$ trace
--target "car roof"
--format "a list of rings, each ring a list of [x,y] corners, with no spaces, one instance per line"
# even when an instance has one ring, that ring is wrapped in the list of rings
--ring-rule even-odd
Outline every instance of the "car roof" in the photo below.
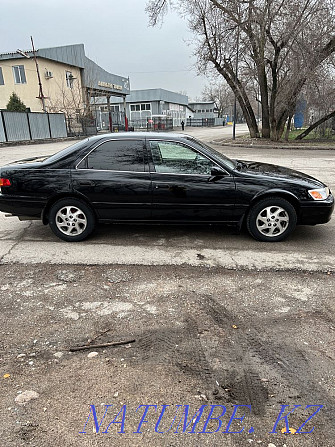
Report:
[[[116,132],[114,133],[101,134],[95,136],[89,137],[88,141],[92,142],[104,139],[114,139],[118,140],[123,139],[132,139],[137,138],[146,139],[144,138],[153,139],[173,139],[188,138],[189,136],[185,134],[178,133],[172,132]]]

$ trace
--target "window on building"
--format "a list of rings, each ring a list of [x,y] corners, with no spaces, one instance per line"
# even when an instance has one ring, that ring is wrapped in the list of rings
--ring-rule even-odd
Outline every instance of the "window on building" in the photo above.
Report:
[[[0,67],[0,85],[4,85],[4,80],[2,71],[2,67]]]
[[[12,66],[13,71],[14,79],[15,84],[24,84],[26,83],[26,79],[24,67],[23,65]]]
[[[133,111],[150,111],[151,109],[151,104],[149,103],[144,103],[142,104],[131,104],[130,106],[130,110]]]
[[[122,171],[129,171],[144,172],[143,142],[139,140],[133,140],[131,141],[109,141],[100,145],[89,154],[87,163],[88,169]]]
[[[71,71],[66,71],[66,81],[67,87],[72,88],[73,88],[73,79],[74,79],[73,75]]]

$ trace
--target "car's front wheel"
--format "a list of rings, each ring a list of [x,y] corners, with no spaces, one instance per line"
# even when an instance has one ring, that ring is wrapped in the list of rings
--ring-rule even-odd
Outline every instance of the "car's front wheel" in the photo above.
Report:
[[[51,208],[49,214],[49,225],[56,236],[66,241],[73,242],[82,241],[90,235],[94,229],[95,225],[95,217],[93,212],[90,207],[80,200],[73,198],[67,198],[57,201]]]
[[[251,209],[247,217],[247,228],[249,232],[256,240],[268,242],[276,242],[284,240],[295,228],[297,221],[297,216],[296,211],[292,204],[286,200],[280,197],[270,197],[256,203]]]

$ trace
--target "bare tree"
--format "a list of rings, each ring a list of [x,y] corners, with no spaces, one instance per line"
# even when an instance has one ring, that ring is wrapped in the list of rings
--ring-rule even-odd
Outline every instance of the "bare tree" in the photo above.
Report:
[[[325,136],[326,130],[326,122],[334,117],[335,112],[334,108],[335,102],[335,61],[330,61],[330,64],[323,64],[316,72],[314,76],[304,89],[304,96],[307,101],[308,114],[307,121],[309,128],[297,136],[296,139],[301,139],[308,135],[312,131],[317,128],[321,136]]]
[[[212,101],[218,111],[218,117],[222,117],[225,115],[233,115],[234,96],[233,92],[226,82],[223,82],[216,79],[206,86],[202,92],[202,99],[208,101]],[[257,103],[257,91],[253,91],[252,88],[248,88],[248,93],[252,107],[258,118],[259,113],[258,109],[259,107]],[[241,107],[237,103],[237,109],[236,113],[237,117],[237,121],[241,121],[243,115]]]
[[[262,113],[262,137],[278,140],[282,135],[289,118],[293,115],[297,100],[303,88],[323,62],[327,60],[335,50],[334,18],[335,0],[175,0],[149,0],[146,8],[152,25],[156,24],[168,10],[169,6],[178,9],[188,20],[188,25],[195,35],[196,54],[198,58],[198,71],[205,73],[214,68],[225,80],[236,96],[248,125],[251,137],[258,137],[260,134],[252,105],[251,90],[259,91]],[[237,62],[237,49],[240,58]]]
[[[202,92],[202,100],[209,101],[213,102],[218,112],[218,117],[220,118],[227,114],[230,108],[234,101],[234,95],[229,87],[226,83],[218,82],[214,82],[206,86]]]
[[[65,114],[69,133],[80,133],[83,129],[83,127],[88,119],[93,117],[91,107],[91,89],[82,86],[81,80],[73,78],[68,80],[63,79],[61,83],[56,81],[58,93],[54,98],[50,94],[48,100],[49,101],[48,108],[50,112],[62,112]]]

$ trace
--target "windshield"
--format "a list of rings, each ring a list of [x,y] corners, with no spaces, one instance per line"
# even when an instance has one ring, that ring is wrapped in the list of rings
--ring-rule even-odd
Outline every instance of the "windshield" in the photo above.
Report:
[[[80,148],[85,146],[89,140],[88,138],[85,139],[75,143],[56,153],[49,157],[45,160],[49,163],[57,161],[62,158],[71,153],[77,149],[81,149]]]
[[[199,146],[207,152],[214,154],[215,156],[223,161],[225,165],[231,169],[235,169],[236,165],[236,163],[232,160],[216,150],[211,147],[203,142],[193,138],[189,137],[186,138]]]

